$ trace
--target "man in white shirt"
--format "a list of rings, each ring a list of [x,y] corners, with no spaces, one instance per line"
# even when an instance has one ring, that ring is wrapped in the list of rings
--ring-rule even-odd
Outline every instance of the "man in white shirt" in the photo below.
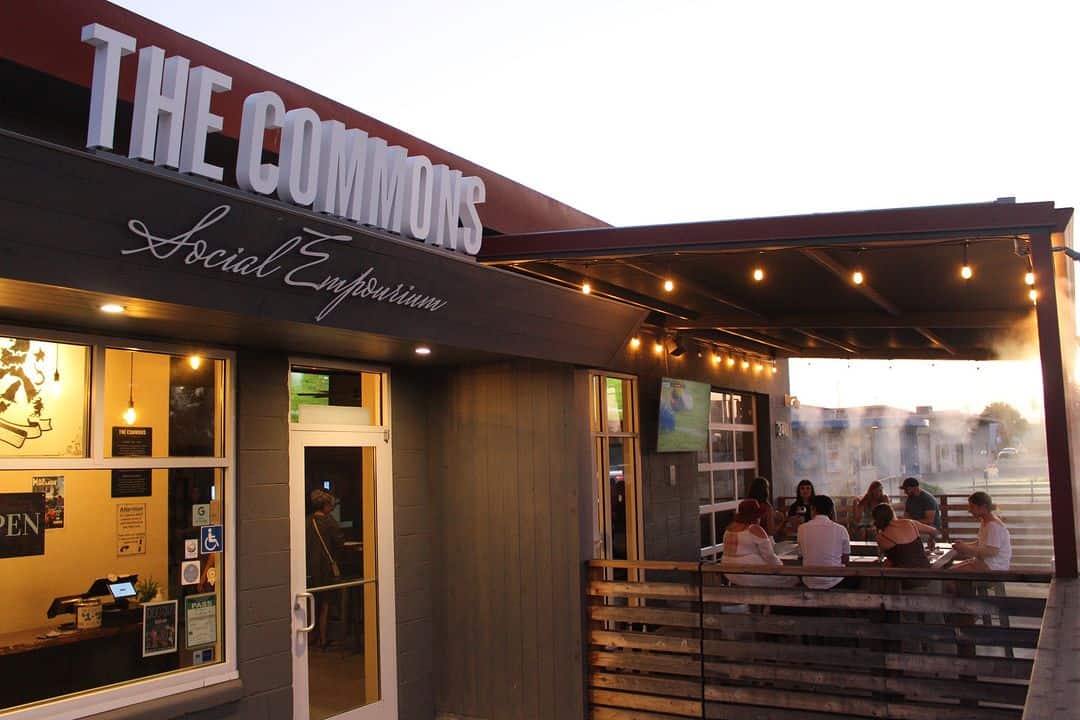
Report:
[[[811,520],[799,526],[797,533],[799,550],[805,566],[840,567],[848,564],[850,553],[850,538],[846,528],[832,520],[835,515],[834,502],[826,495],[816,495],[811,500]],[[802,579],[806,586],[813,589],[829,589],[839,584],[844,579],[840,577],[829,577],[806,576]]]

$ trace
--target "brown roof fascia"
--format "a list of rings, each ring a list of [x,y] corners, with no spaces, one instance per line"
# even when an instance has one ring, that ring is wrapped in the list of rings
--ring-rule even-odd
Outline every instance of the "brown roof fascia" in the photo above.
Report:
[[[825,241],[839,244],[949,236],[956,237],[1018,234],[1033,228],[1057,227],[1062,220],[1052,201],[1029,203],[985,203],[816,214],[620,228],[585,229],[500,236],[487,239],[480,256],[481,261],[496,263],[536,258],[610,256],[680,251],[794,247]]]
[[[253,92],[272,90],[282,97],[287,108],[310,107],[324,120],[334,119],[408,149],[411,155],[422,155],[485,181],[487,202],[478,208],[485,227],[505,234],[589,227],[606,227],[607,223],[348,107],[103,0],[47,0],[4,3],[0,15],[0,57],[78,85],[89,87],[92,79],[93,48],[79,41],[82,26],[96,21],[137,38],[139,48],[153,44],[165,49],[168,55],[179,54],[191,60],[193,66],[206,65],[233,77],[232,91],[216,95],[213,101],[214,112],[224,116],[223,135],[238,138],[243,99]],[[132,101],[137,64],[135,54],[122,59],[120,98]],[[267,133],[267,148],[276,151],[279,133]]]

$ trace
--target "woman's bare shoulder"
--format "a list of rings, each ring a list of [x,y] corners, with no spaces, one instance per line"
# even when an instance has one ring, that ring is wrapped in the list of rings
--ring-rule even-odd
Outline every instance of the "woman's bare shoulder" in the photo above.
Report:
[[[761,539],[765,539],[768,538],[768,534],[765,529],[758,525],[751,525],[749,529],[751,534]]]

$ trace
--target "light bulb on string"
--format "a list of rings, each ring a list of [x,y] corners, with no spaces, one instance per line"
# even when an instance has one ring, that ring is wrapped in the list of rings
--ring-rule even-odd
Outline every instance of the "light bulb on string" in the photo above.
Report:
[[[857,268],[852,274],[852,280],[853,284],[857,285],[861,285],[864,281],[864,275],[862,271]]]
[[[55,347],[54,373],[51,385],[51,390],[54,397],[59,396],[62,390],[60,374],[60,351],[58,343]]]
[[[718,365],[721,359],[720,355],[714,350],[711,355],[711,360],[713,365]]]
[[[744,371],[749,369],[751,364],[749,360],[744,358],[742,362],[741,366]]]
[[[973,271],[968,261],[968,244],[966,241],[963,246],[963,263],[960,272],[961,277],[965,280],[971,279],[973,275]]]
[[[590,283],[586,281],[582,283],[581,290],[582,293],[587,295],[591,293],[592,288]]]
[[[672,292],[674,289],[674,284],[673,280],[669,279],[665,279],[663,284],[663,288],[665,292]]]
[[[133,368],[134,352],[130,352],[129,377],[129,403],[128,407],[124,412],[122,417],[128,425],[132,425],[136,422],[137,416],[133,396]]]
[[[653,347],[653,352],[658,355],[663,352],[663,345],[659,341],[655,341]]]
[[[1031,286],[1035,285],[1035,277],[1033,272],[1030,271],[1025,274],[1024,280],[1026,285]]]
[[[200,355],[196,354],[193,354],[188,357],[188,362],[190,367],[194,370],[198,370],[202,363],[202,359]]]
[[[729,368],[734,366],[736,362],[736,360],[734,356],[729,355],[726,360],[726,364]]]
[[[761,282],[764,278],[765,274],[763,269],[759,267],[755,267],[752,272],[752,277],[755,282]]]
[[[1029,292],[1029,298],[1033,303],[1037,302],[1038,294],[1036,289],[1032,288]]]
[[[640,347],[641,343],[640,338],[635,336],[630,341],[630,345],[631,349],[636,350]]]
[[[759,373],[763,370],[764,366],[761,362],[758,362],[754,364],[754,370],[755,374]]]

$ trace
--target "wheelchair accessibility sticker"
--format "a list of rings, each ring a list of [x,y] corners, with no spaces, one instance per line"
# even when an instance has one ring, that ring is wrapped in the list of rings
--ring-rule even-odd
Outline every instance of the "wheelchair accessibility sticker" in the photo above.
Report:
[[[200,554],[210,554],[222,552],[224,549],[222,525],[208,525],[200,528]]]

